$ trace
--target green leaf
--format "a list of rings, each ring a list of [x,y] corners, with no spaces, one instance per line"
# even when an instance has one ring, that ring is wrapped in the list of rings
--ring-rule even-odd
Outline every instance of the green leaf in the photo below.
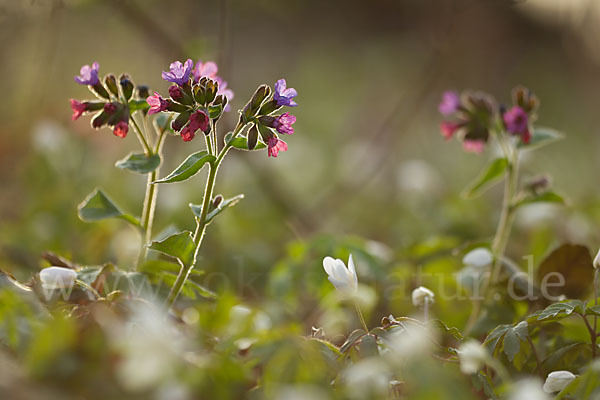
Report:
[[[363,329],[358,329],[356,330],[355,330],[348,336],[346,340],[340,348],[340,352],[342,353],[346,353],[358,340],[367,334]]]
[[[531,150],[539,148],[555,142],[564,138],[565,135],[562,133],[550,128],[540,127],[539,128],[535,128],[532,134],[530,142],[527,144],[520,142],[518,146],[524,150]]]
[[[517,207],[528,204],[542,202],[548,202],[555,203],[566,204],[566,201],[563,196],[551,191],[550,191],[535,195],[530,195],[518,201],[514,206]]]
[[[139,221],[131,215],[125,214],[100,190],[96,188],[78,207],[78,214],[80,219],[85,222],[92,222],[110,218],[119,218],[139,227],[140,225]]]
[[[576,300],[561,302],[552,304],[537,314],[536,319],[539,321],[546,320],[551,318],[560,317],[565,317],[569,316],[574,312],[578,312],[582,313],[584,305],[582,301]]]
[[[365,334],[362,338],[359,345],[359,353],[362,358],[366,358],[380,355],[379,354],[377,340],[376,336],[369,334]]]
[[[159,130],[160,131],[164,131],[166,130],[169,134],[176,135],[176,134],[171,127],[171,122],[173,118],[173,114],[169,115],[165,113],[159,113],[161,114],[157,115],[154,121]]]
[[[181,293],[185,296],[192,299],[196,299],[198,294],[202,297],[212,299],[218,297],[215,293],[201,285],[195,282],[190,279],[187,279],[182,288]],[[170,287],[172,287],[176,280],[176,274],[165,273],[160,276],[163,282]]]
[[[201,151],[191,155],[171,173],[166,177],[153,182],[154,183],[170,183],[183,181],[188,179],[194,175],[207,163],[213,163],[216,159],[214,156],[209,154],[205,151]]]
[[[441,332],[447,334],[451,336],[455,339],[458,340],[462,340],[463,336],[459,330],[455,327],[449,327],[442,321],[438,319],[435,319],[428,321],[427,324],[430,325]]]
[[[195,245],[190,231],[184,231],[179,233],[172,235],[161,241],[153,241],[149,247],[152,250],[157,251],[177,259],[186,267],[190,267],[193,261],[193,257],[195,249]]]
[[[250,151],[248,144],[248,137],[239,136],[235,138],[231,139],[231,132],[225,136],[225,142],[230,144],[233,147],[237,149],[246,151]],[[262,141],[258,141],[252,151],[259,150],[263,149],[267,147]]]
[[[526,341],[529,335],[528,330],[528,324],[526,321],[522,321],[515,325],[503,325],[499,326],[491,332],[485,340],[484,343],[492,353],[493,355],[497,355],[502,349],[511,363],[519,352],[521,347],[521,341]]]
[[[147,100],[130,100],[128,104],[130,112],[131,113],[132,113],[139,110],[146,110],[150,108],[150,105],[145,101]]]
[[[207,213],[206,220],[206,224],[210,223],[216,216],[226,209],[235,205],[242,199],[244,198],[244,194],[240,194],[228,199],[223,200],[218,207],[214,208]],[[189,205],[192,211],[196,217],[200,218],[202,211],[202,206],[189,203]]]
[[[479,195],[499,181],[503,176],[505,171],[509,165],[507,158],[497,158],[490,163],[485,171],[472,182],[462,195],[468,198],[472,198]]]
[[[161,160],[159,154],[153,154],[149,157],[142,153],[130,153],[129,155],[115,163],[116,168],[131,170],[130,171],[142,174],[147,174],[155,170],[160,164]]]

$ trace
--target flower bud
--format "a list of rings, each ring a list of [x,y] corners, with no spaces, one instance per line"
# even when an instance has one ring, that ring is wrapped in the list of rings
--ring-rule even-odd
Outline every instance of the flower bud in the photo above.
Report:
[[[210,104],[215,98],[218,90],[218,83],[213,80],[209,79],[206,83],[206,89],[205,100],[206,104]]]
[[[106,113],[109,115],[110,115],[114,114],[117,110],[117,104],[113,103],[106,103],[103,108],[105,113]]]
[[[98,129],[100,128],[107,123],[110,116],[110,115],[103,111],[102,112],[98,114],[91,120],[91,124],[93,128]]]
[[[259,135],[258,129],[256,125],[253,125],[248,132],[247,139],[247,145],[249,150],[253,150],[256,146],[258,141],[258,133]]]
[[[167,99],[167,106],[165,110],[179,113],[184,112],[189,110],[189,108],[185,106],[178,103],[173,102],[171,99]]]
[[[46,268],[41,270],[39,274],[41,284],[44,289],[56,289],[69,288],[73,286],[77,278],[77,273],[73,270],[68,268],[53,266]]]
[[[434,302],[434,298],[435,296],[433,292],[425,287],[421,286],[413,290],[412,295],[412,301],[414,306],[419,307],[423,306],[427,303],[430,304]]]
[[[115,75],[110,74],[105,76],[104,81],[105,84],[108,89],[113,95],[118,97],[119,95],[116,79]]]
[[[545,382],[543,386],[543,391],[547,393],[553,393],[562,391],[567,385],[577,377],[569,371],[562,371],[555,371],[550,373],[547,377]]]
[[[600,250],[599,250],[593,261],[593,266],[595,269],[599,269],[600,267]]]
[[[101,97],[105,99],[110,99],[110,95],[104,87],[99,81],[95,85],[91,86],[89,86],[91,91],[99,97]]]
[[[259,111],[259,115],[268,115],[273,113],[281,108],[275,100],[271,100],[263,104]]]
[[[253,110],[259,110],[261,106],[264,101],[271,93],[271,88],[267,85],[262,85],[257,88],[257,89],[253,95],[252,99],[251,100],[251,106]]]
[[[172,122],[171,126],[174,131],[179,132],[188,121],[189,121],[191,113],[190,111],[185,111],[181,113],[180,113],[178,117]]]
[[[212,203],[213,203],[213,207],[216,208],[221,204],[223,200],[223,196],[220,194],[219,194],[215,196]]]
[[[535,95],[528,89],[522,86],[518,86],[513,89],[513,100],[514,104],[520,107],[529,114],[535,113],[539,105],[539,101]]]
[[[175,85],[171,85],[168,90],[170,96],[174,101],[181,102],[183,99],[184,95],[182,90],[179,86]]]
[[[150,96],[149,87],[146,85],[141,85],[136,87],[136,91],[137,97],[141,99],[145,99]]]
[[[192,90],[194,98],[197,103],[202,105],[206,105],[206,92],[205,87],[204,87],[200,84],[194,86]]]
[[[120,76],[120,84],[124,98],[128,101],[131,99],[133,92],[134,86],[133,84],[127,75],[124,74]]]
[[[356,293],[358,289],[358,281],[354,263],[351,255],[350,255],[347,268],[343,261],[339,259],[334,259],[331,257],[325,257],[323,260],[323,266],[328,276],[328,280],[333,284],[336,289],[345,295],[352,295]]]
[[[472,339],[468,339],[459,345],[458,356],[460,363],[461,372],[465,374],[475,374],[484,366],[489,356],[484,347],[477,341]]]

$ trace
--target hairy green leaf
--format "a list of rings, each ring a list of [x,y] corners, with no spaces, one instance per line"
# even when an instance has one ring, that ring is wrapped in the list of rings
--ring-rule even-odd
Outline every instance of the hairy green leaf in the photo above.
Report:
[[[214,156],[209,154],[205,151],[201,151],[191,155],[172,172],[166,177],[153,182],[154,183],[170,183],[184,181],[195,175],[206,163],[213,163],[216,159]]]
[[[81,220],[85,222],[92,222],[110,218],[119,218],[139,227],[140,225],[139,221],[132,216],[124,213],[100,190],[96,188],[78,207],[78,214]]]
[[[146,174],[156,170],[160,164],[161,160],[159,154],[153,154],[149,157],[142,153],[131,153],[124,158],[116,162],[115,166],[118,168],[130,170],[130,171],[142,174]]]
[[[177,259],[186,267],[190,267],[192,262],[195,249],[195,245],[192,237],[192,233],[188,231],[184,231],[170,236],[161,241],[153,241],[149,247],[152,250],[157,251]]]
[[[490,163],[484,172],[477,177],[468,187],[464,192],[463,195],[468,198],[476,197],[495,184],[500,181],[509,165],[507,158],[497,158]]]

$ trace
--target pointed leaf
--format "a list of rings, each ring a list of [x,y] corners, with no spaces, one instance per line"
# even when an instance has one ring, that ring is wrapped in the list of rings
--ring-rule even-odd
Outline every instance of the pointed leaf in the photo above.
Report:
[[[192,233],[188,231],[184,231],[179,233],[172,235],[161,241],[156,241],[152,242],[149,248],[175,258],[179,260],[184,266],[189,267],[193,261],[193,256],[195,248],[194,242],[192,238]]]
[[[497,158],[490,163],[484,172],[473,181],[465,191],[463,195],[468,198],[476,197],[499,181],[503,176],[509,164],[508,160],[505,158]]]
[[[139,227],[140,225],[139,221],[131,215],[124,214],[101,190],[97,189],[89,195],[78,207],[78,213],[81,220],[85,222],[92,222],[110,218],[118,218],[123,219],[132,224]]]
[[[158,180],[152,183],[172,183],[186,180],[194,175],[207,163],[213,163],[216,158],[205,151],[201,151],[191,155],[171,173],[166,177]]]
[[[130,170],[130,171],[142,174],[146,174],[156,170],[160,164],[161,160],[159,154],[154,154],[149,157],[142,153],[131,153],[124,158],[116,162],[115,166],[118,168]]]
[[[244,194],[240,194],[231,198],[223,200],[218,207],[214,208],[210,211],[208,213],[206,217],[206,224],[210,223],[215,217],[227,208],[231,207],[237,204],[240,200],[244,198]],[[202,213],[202,206],[189,203],[189,205],[192,211],[196,217],[200,218]]]
[[[528,144],[522,143],[519,144],[518,147],[524,150],[531,150],[539,148],[555,142],[564,138],[564,134],[550,128],[540,127],[539,128],[535,128],[531,136],[531,140]]]
[[[566,202],[563,196],[551,191],[550,191],[535,195],[531,195],[524,198],[518,201],[514,206],[517,207],[528,204],[540,202],[545,202],[558,203],[565,204]]]
[[[341,353],[346,353],[360,338],[367,334],[363,329],[358,329],[356,330],[355,330],[348,336],[346,340],[340,348]]]
[[[132,113],[139,110],[146,110],[150,108],[150,105],[145,101],[147,100],[130,100],[128,104],[130,112],[131,113]]]

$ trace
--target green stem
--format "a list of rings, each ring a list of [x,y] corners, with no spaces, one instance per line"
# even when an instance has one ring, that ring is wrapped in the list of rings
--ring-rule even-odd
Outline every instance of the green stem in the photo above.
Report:
[[[132,121],[134,129],[136,132],[139,141],[144,149],[146,155],[149,156],[152,154],[152,150],[146,139],[145,135],[144,135],[136,121],[132,116],[130,120]]]
[[[156,205],[156,201],[158,193],[158,185],[152,184],[157,178],[160,166],[158,167],[148,175],[145,197],[142,211],[141,230],[143,231],[140,249],[138,253],[137,267],[138,269],[146,258],[148,250],[147,244],[152,240],[152,229]],[[149,156],[155,154],[161,155],[163,143],[166,136],[166,128],[157,130],[159,135],[154,151],[151,150]],[[168,126],[168,120],[166,126]]]
[[[358,315],[361,323],[363,327],[366,332],[369,332],[369,330],[361,310],[360,307],[356,301],[354,301],[354,304]]]
[[[476,322],[482,309],[482,302],[486,301],[489,294],[489,288],[498,282],[502,266],[502,261],[511,231],[515,213],[514,200],[518,187],[518,151],[515,147],[511,152],[511,147],[504,142],[501,135],[497,135],[498,140],[508,162],[504,188],[503,200],[500,218],[492,244],[492,252],[494,259],[491,274],[485,278],[482,284],[481,291],[482,299],[474,300],[472,313],[466,325],[465,333],[468,334],[471,330]]]
[[[209,173],[204,193],[201,215],[196,218],[197,225],[193,237],[195,248],[192,262],[188,266],[184,265],[181,268],[174,284],[167,298],[167,306],[171,307],[179,295],[191,271],[194,267],[197,261],[202,242],[206,229],[207,223],[206,219],[210,202],[211,201],[215,182],[218,169],[223,159],[232,145],[227,142],[218,155],[214,163],[209,164]],[[232,138],[236,137],[246,124],[239,123],[233,133]],[[207,147],[212,145],[210,135],[208,139]]]

